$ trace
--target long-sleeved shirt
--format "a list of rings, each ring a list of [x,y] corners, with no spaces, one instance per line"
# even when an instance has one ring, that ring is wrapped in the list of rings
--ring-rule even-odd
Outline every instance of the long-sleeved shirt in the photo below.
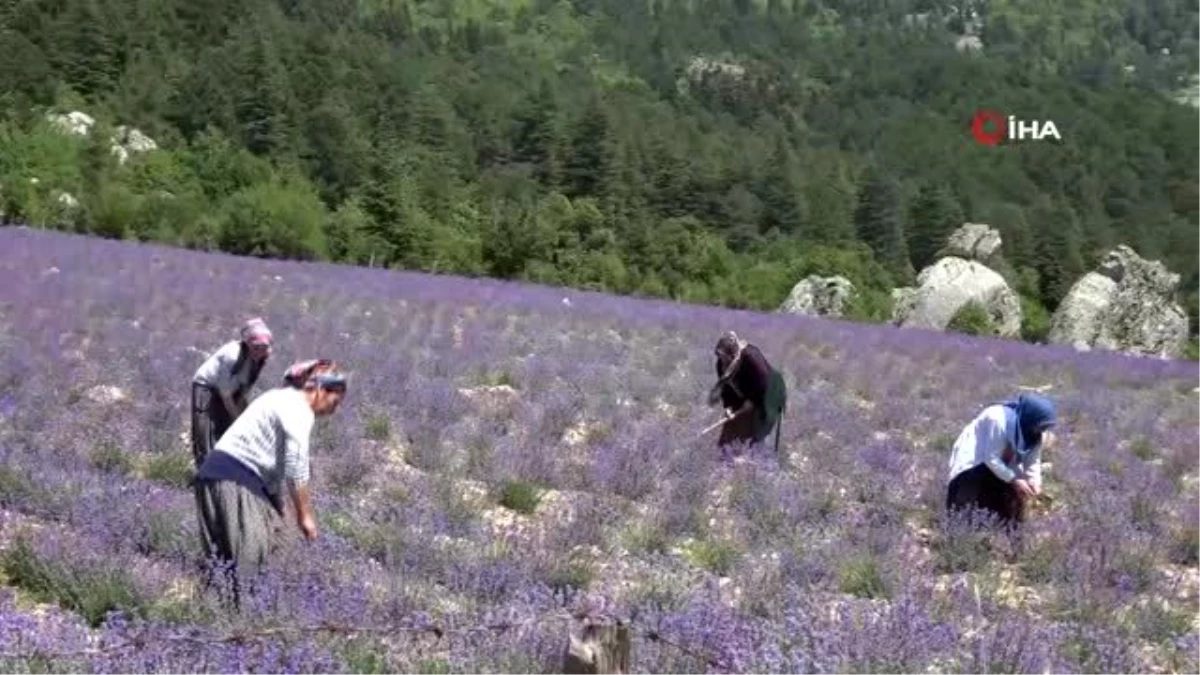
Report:
[[[223,346],[206,360],[196,372],[193,379],[194,383],[212,387],[231,395],[242,390],[248,390],[253,384],[254,368],[251,363],[244,364],[240,372],[235,375],[232,371],[239,357],[241,346],[240,341],[231,341]]]
[[[722,403],[726,408],[739,409],[748,399],[758,408],[763,409],[772,371],[770,366],[759,349],[753,345],[747,345],[743,351],[741,362],[736,372],[722,388],[721,393]],[[719,378],[729,364],[723,359],[718,359],[715,367]]]
[[[993,405],[983,411],[963,429],[955,443],[950,463],[949,480],[953,480],[958,475],[983,463],[999,478],[1005,482],[1011,482],[1017,477],[1026,478],[1035,489],[1041,488],[1041,445],[1031,449],[1020,462],[1011,445],[1010,426],[1017,424],[1016,415],[1003,405]]]
[[[235,479],[218,469],[231,458],[250,470],[261,479],[270,495],[281,496],[284,480],[300,485],[308,482],[310,469],[309,443],[315,416],[302,390],[290,388],[279,388],[268,391],[254,400],[217,443],[209,457],[216,456],[211,462],[207,459],[198,474],[199,478],[212,480]]]

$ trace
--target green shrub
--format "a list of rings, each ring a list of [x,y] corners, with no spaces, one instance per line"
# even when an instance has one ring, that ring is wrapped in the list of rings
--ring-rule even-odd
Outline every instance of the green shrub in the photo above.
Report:
[[[693,545],[689,551],[691,559],[698,566],[720,576],[729,576],[741,555],[740,550],[733,543],[714,541],[701,541]]]
[[[1187,341],[1184,351],[1184,360],[1200,361],[1200,338],[1194,337]]]
[[[1023,340],[1034,343],[1044,343],[1048,337],[1051,325],[1051,315],[1039,301],[1033,298],[1022,295],[1020,299],[1022,314],[1021,335]]]
[[[145,478],[162,482],[180,488],[188,488],[195,473],[194,468],[194,459],[190,454],[182,452],[165,452],[151,455],[145,462],[144,471]]]
[[[19,539],[12,548],[0,554],[0,566],[10,583],[28,592],[39,602],[52,602],[77,613],[92,627],[98,627],[110,611],[121,611],[133,616],[144,616],[149,603],[137,588],[130,571],[119,567],[90,565],[77,569],[62,562],[41,557],[25,539]]]
[[[133,466],[133,461],[130,455],[114,444],[105,442],[97,446],[90,455],[90,462],[93,467],[101,471],[121,474],[130,471]]]
[[[378,441],[387,441],[391,435],[390,419],[386,414],[380,413],[375,413],[368,416],[365,429],[365,434],[368,439]]]
[[[985,306],[972,300],[958,310],[949,323],[948,330],[978,336],[995,335],[995,327],[990,314]]]
[[[874,557],[867,555],[861,555],[843,564],[839,576],[839,588],[841,592],[868,599],[885,598],[889,597],[889,589],[877,562]]]
[[[499,503],[503,506],[519,513],[530,514],[535,512],[542,498],[542,491],[536,486],[521,480],[511,480],[505,482],[501,487]]]

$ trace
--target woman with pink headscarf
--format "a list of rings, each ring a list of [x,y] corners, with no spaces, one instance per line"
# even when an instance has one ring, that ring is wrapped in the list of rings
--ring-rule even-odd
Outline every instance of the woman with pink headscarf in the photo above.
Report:
[[[261,318],[252,318],[242,326],[239,340],[230,341],[209,357],[195,373],[192,384],[192,444],[195,463],[198,468],[216,443],[248,405],[247,396],[255,384],[270,355],[273,334]]]

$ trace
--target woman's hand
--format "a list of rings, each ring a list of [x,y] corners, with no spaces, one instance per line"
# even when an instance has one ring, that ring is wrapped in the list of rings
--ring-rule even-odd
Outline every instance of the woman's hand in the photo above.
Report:
[[[315,519],[310,515],[300,518],[299,525],[300,529],[305,539],[311,541],[317,539],[317,524]]]
[[[1031,499],[1037,497],[1037,491],[1031,486],[1027,480],[1020,478],[1013,480],[1013,486],[1021,497],[1025,499]]]

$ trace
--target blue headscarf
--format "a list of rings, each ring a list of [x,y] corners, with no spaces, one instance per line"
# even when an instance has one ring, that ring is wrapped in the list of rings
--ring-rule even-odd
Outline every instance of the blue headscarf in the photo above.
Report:
[[[309,381],[315,383],[318,388],[332,390],[340,390],[344,391],[347,387],[347,381],[344,375],[327,373],[313,376]]]
[[[1023,459],[1028,452],[1040,445],[1043,431],[1052,427],[1057,423],[1055,407],[1051,400],[1040,395],[1022,393],[1016,400],[1001,403],[1007,410],[1009,423],[1007,431],[1010,443],[1017,455]]]

